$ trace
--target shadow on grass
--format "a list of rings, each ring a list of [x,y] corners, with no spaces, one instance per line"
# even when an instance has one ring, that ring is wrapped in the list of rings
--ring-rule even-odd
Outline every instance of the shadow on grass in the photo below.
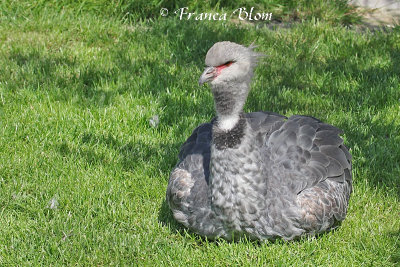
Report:
[[[174,219],[171,211],[165,199],[164,199],[161,207],[158,214],[158,220],[162,225],[167,227],[173,232],[177,232],[181,234],[182,235],[184,235],[184,230],[185,228]]]
[[[58,101],[69,101],[78,97],[78,101],[74,102],[84,105],[106,106],[110,104],[115,96],[115,92],[106,89],[101,85],[112,83],[117,77],[115,70],[102,68],[94,64],[83,65],[77,58],[66,55],[54,53],[55,54],[49,54],[33,49],[28,52],[12,51],[9,56],[9,60],[15,62],[22,71],[18,72],[12,85],[10,85],[13,90],[24,88],[34,91],[38,90],[50,92],[49,96],[54,98]]]
[[[135,172],[139,169],[143,169],[143,165],[149,166],[150,163],[155,168],[146,168],[145,170],[147,175],[157,174],[161,170],[162,173],[169,173],[171,168],[176,162],[175,158],[169,156],[178,150],[179,144],[161,144],[163,143],[150,144],[139,141],[124,143],[110,134],[106,135],[98,135],[91,133],[85,133],[80,138],[78,143],[79,147],[74,147],[65,142],[58,144],[58,152],[63,156],[73,156],[81,159],[86,163],[90,165],[100,165],[117,164],[121,166],[123,170]]]
[[[392,233],[388,233],[389,238],[395,239],[395,248],[394,252],[390,257],[390,261],[396,264],[399,264],[400,262],[400,230],[396,231],[398,232],[394,231]]]

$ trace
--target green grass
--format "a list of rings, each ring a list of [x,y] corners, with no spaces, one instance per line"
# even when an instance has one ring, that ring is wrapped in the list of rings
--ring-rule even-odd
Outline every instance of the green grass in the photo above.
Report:
[[[112,12],[106,16],[98,15],[96,10],[71,4],[64,9],[50,1],[40,1],[32,8],[28,2],[6,1],[1,4],[0,47],[0,265],[24,266],[91,265],[231,265],[248,266],[261,265],[398,266],[400,258],[400,31],[398,27],[389,33],[375,32],[358,33],[346,29],[330,20],[307,19],[289,29],[270,30],[253,24],[239,25],[228,22],[184,22],[171,18],[159,18],[131,24]],[[198,87],[197,80],[202,71],[205,53],[215,41],[230,40],[249,45],[254,39],[259,46],[258,50],[268,55],[259,65],[245,111],[268,110],[287,115],[304,114],[315,116],[344,130],[344,137],[353,155],[354,189],[347,218],[338,230],[313,238],[305,238],[299,241],[261,244],[244,240],[234,243],[222,241],[210,242],[186,231],[174,222],[164,200],[169,173],[176,162],[179,147],[197,125],[212,118],[214,114],[212,98],[208,89]],[[150,127],[149,119],[158,114],[161,123],[156,127]]]

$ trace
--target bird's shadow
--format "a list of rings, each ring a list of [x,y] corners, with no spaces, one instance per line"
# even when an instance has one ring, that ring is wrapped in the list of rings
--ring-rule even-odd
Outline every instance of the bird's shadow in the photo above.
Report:
[[[162,203],[160,210],[159,208],[158,219],[159,223],[165,227],[169,228],[171,232],[177,232],[182,235],[184,234],[184,230],[185,228],[174,219],[171,211],[165,199],[164,199]]]

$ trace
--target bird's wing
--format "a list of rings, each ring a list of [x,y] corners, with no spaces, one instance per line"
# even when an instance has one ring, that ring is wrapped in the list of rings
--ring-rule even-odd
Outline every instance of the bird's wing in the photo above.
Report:
[[[187,155],[194,154],[209,154],[211,145],[212,135],[212,123],[205,123],[200,125],[195,129],[194,129],[192,134],[183,144],[180,149],[179,156],[179,160],[182,161]]]
[[[172,170],[169,181],[166,198],[168,203],[173,211],[176,210],[184,213],[187,207],[195,207],[199,208],[207,205],[208,199],[207,191],[208,185],[210,156],[211,134],[212,123],[206,123],[197,127],[182,146],[179,155],[179,161],[175,168]],[[191,213],[187,209],[186,213]],[[184,214],[180,214],[182,217]]]
[[[270,182],[269,186],[280,188],[280,193],[299,194],[306,189],[311,188],[319,184],[328,179],[328,180],[340,183],[351,182],[351,156],[339,135],[342,131],[331,125],[323,123],[317,119],[312,117],[300,116],[292,116],[287,121],[275,123],[272,132],[267,133],[264,149],[265,161],[265,169]]]

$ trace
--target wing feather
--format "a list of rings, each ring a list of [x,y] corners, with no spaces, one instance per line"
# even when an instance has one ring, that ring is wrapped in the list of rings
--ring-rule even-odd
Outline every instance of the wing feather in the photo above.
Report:
[[[296,188],[297,192],[291,192],[297,194],[306,189],[314,186],[327,179],[339,182],[343,182],[345,177],[349,177],[349,174],[345,175],[345,170],[351,169],[351,156],[347,149],[343,144],[342,138],[338,135],[341,130],[312,117],[294,115],[281,125],[275,124],[276,128],[267,134],[264,154],[266,157],[265,162],[266,172],[269,173],[269,179],[275,179],[279,180],[282,187],[285,187],[285,183],[298,183],[297,187],[292,185],[289,188]],[[285,179],[285,177],[293,177],[290,179]]]

